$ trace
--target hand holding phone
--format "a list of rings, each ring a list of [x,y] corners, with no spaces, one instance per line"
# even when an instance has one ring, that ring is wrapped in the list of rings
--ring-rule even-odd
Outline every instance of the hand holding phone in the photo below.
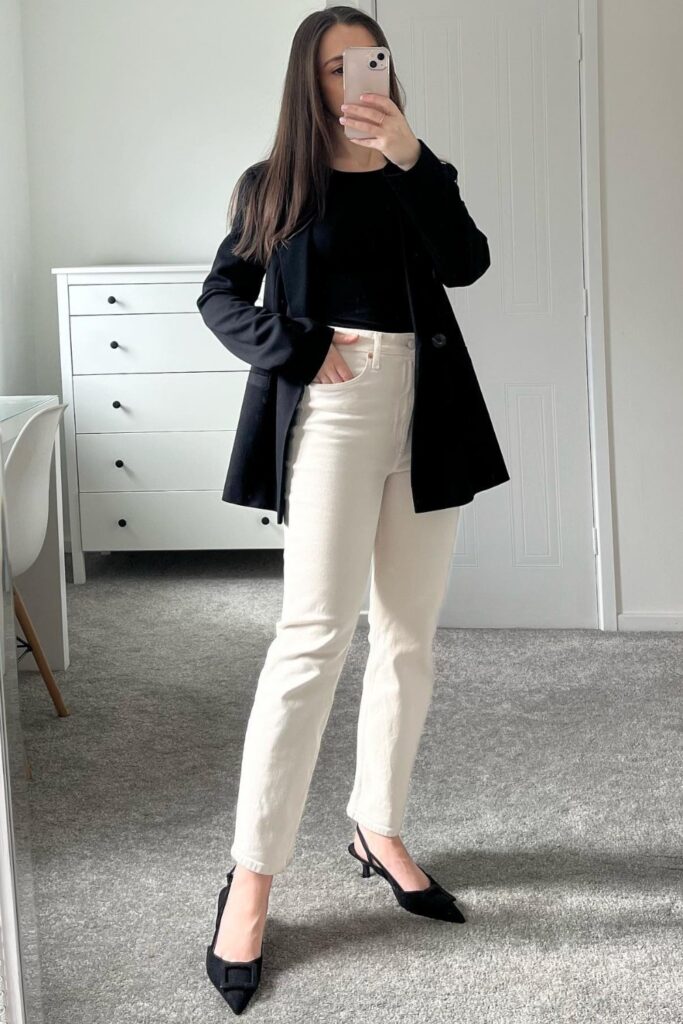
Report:
[[[387,48],[379,46],[367,47],[347,47],[343,52],[344,105],[350,108],[341,112],[345,115],[343,122],[345,136],[358,145],[379,150],[392,163],[403,170],[408,170],[418,161],[421,151],[420,142],[408,123],[405,115],[390,95],[390,54]],[[367,129],[363,122],[369,123]]]

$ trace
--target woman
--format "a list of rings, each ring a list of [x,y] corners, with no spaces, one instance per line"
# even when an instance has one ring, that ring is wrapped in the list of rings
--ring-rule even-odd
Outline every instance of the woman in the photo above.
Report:
[[[302,22],[293,40],[277,134],[270,159],[248,169],[237,185],[232,231],[223,241],[197,304],[208,326],[228,349],[251,365],[223,500],[277,510],[284,527],[284,587],[282,613],[260,675],[244,741],[232,856],[236,861],[219,896],[216,929],[207,953],[207,974],[236,1014],[243,1011],[261,979],[263,937],[272,877],[288,866],[337,682],[355,629],[371,566],[370,649],[359,713],[356,776],[346,812],[357,824],[348,852],[362,863],[363,878],[372,870],[388,881],[399,904],[409,912],[453,922],[465,920],[453,896],[413,860],[399,836],[411,773],[432,691],[432,643],[447,580],[461,506],[477,492],[510,479],[443,285],[471,284],[490,264],[488,245],[459,198],[454,165],[438,159],[412,131],[404,115],[392,61],[390,98],[372,95],[343,110],[342,52],[348,46],[389,46],[377,22],[355,8],[337,6],[313,13]],[[368,138],[349,140],[343,123],[363,129]],[[253,305],[266,272],[265,307]]]

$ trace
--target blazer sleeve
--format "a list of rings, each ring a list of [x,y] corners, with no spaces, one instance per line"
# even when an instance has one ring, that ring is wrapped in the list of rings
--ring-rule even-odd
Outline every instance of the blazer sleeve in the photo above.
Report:
[[[429,254],[438,279],[446,286],[463,286],[471,284],[484,274],[491,262],[487,236],[476,226],[461,197],[457,180],[458,172],[452,164],[437,157],[422,139],[418,139],[421,151],[416,163],[406,172],[390,161],[383,169],[385,179],[408,214]]]
[[[242,226],[241,205],[254,176],[251,167],[244,178],[239,192],[236,211],[231,230],[221,243],[196,304],[205,323],[227,349],[239,358],[257,368],[275,371],[295,383],[309,383],[315,377],[329,350],[334,334],[333,328],[306,317],[290,317],[255,305],[266,270],[260,263],[234,255],[233,250]]]

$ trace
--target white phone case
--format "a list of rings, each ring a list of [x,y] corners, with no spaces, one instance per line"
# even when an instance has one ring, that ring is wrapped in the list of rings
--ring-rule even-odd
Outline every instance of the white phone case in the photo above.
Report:
[[[343,52],[344,103],[362,103],[360,96],[365,93],[373,93],[389,97],[390,93],[390,79],[389,75],[390,55],[388,48],[379,46],[363,47],[347,47]],[[365,131],[344,124],[345,135],[349,138],[374,138],[372,131]]]

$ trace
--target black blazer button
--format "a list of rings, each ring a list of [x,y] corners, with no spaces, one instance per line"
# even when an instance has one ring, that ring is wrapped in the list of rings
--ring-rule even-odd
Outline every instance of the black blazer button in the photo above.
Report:
[[[432,343],[434,347],[439,348],[444,347],[447,343],[447,337],[443,333],[439,332],[432,336]]]

